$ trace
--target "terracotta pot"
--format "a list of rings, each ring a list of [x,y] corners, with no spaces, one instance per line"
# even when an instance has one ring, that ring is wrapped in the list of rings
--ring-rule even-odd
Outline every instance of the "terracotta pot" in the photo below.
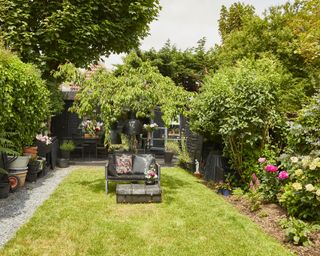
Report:
[[[36,146],[32,147],[24,147],[23,149],[23,153],[29,153],[27,154],[37,155],[38,153],[38,147]]]
[[[24,186],[27,174],[27,169],[23,170],[13,170],[15,171],[10,170],[9,173],[9,178],[10,180],[10,176],[16,176],[18,177],[20,182],[19,181],[19,186],[22,187]]]

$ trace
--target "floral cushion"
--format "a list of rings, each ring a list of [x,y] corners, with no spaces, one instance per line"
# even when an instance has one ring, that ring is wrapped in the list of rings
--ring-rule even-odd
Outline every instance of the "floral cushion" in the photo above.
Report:
[[[116,170],[117,174],[131,174],[132,172],[132,155],[127,155],[123,154],[121,155],[117,155],[116,158]]]

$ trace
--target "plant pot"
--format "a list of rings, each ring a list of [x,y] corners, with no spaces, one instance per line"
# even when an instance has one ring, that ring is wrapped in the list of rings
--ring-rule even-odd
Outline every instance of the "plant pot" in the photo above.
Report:
[[[28,174],[37,173],[39,172],[40,165],[40,161],[34,160],[36,161],[29,162],[28,167]]]
[[[173,152],[165,151],[164,156],[164,162],[167,164],[171,164],[172,162],[172,161],[174,154]]]
[[[61,150],[61,157],[64,159],[68,159],[69,161],[70,157],[70,151]]]
[[[31,182],[35,182],[37,179],[38,173],[30,173],[28,172],[26,177],[26,181]]]
[[[24,147],[23,150],[24,155],[30,155],[30,156],[35,158],[37,156],[38,152],[38,147],[36,146],[32,147]]]
[[[231,192],[229,189],[225,189],[222,188],[218,189],[218,193],[225,196],[230,196]]]
[[[152,185],[156,184],[156,181],[154,180],[146,180],[145,183],[147,185]]]
[[[9,179],[10,181],[10,177],[15,176],[17,176],[18,177],[20,182],[19,185],[21,187],[23,187],[25,184],[26,177],[27,175],[27,171],[28,173],[27,169],[23,170],[9,170]]]
[[[10,190],[10,186],[9,182],[6,183],[0,182],[0,199],[7,198],[9,195]]]
[[[20,156],[16,157],[12,156],[8,156],[9,162],[9,169],[16,169],[20,170],[24,168],[25,169],[27,169],[28,164],[30,157],[31,156]],[[14,161],[11,161],[12,160]]]
[[[69,167],[69,160],[67,159],[58,159],[57,162],[58,167],[62,168],[66,168]]]

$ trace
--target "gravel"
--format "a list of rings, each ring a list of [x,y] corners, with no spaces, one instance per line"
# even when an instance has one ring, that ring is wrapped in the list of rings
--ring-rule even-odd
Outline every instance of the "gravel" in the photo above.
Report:
[[[0,199],[0,248],[4,246],[4,244],[12,238],[20,227],[30,219],[36,210],[44,201],[48,199],[55,190],[62,180],[76,168],[76,166],[72,166],[70,167],[61,169],[57,168],[53,171],[51,171],[44,177],[37,179],[37,181],[32,183],[27,182],[25,186],[14,193],[10,193],[9,197],[5,199]]]

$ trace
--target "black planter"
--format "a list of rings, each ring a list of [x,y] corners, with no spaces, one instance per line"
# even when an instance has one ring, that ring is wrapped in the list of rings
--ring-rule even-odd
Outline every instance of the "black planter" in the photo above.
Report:
[[[39,172],[40,162],[38,161],[31,161],[33,162],[29,162],[28,167],[28,174],[31,173],[29,174],[37,173]]]
[[[61,150],[61,157],[64,159],[68,159],[69,161],[70,157],[70,151],[67,151]]]
[[[0,182],[0,197],[1,199],[6,198],[9,196],[10,189],[10,185],[8,181],[8,183]]]
[[[30,182],[35,182],[37,180],[38,174],[37,172],[33,173],[28,172],[26,178],[27,181]]]
[[[167,164],[171,164],[172,162],[173,157],[174,153],[173,152],[165,151],[164,156],[164,162]]]
[[[69,167],[69,160],[67,159],[58,159],[57,161],[58,167],[62,168],[66,168]]]

